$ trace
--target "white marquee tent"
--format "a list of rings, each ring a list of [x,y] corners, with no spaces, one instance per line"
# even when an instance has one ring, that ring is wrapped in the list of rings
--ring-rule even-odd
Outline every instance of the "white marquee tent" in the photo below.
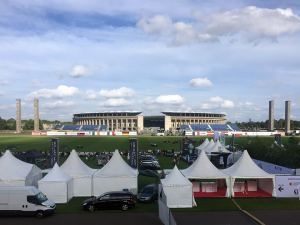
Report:
[[[18,159],[8,150],[7,150],[4,155],[0,158],[0,185],[21,186],[36,186],[37,188],[37,183],[42,177],[42,171],[35,165],[24,162]]]
[[[40,191],[44,193],[48,198],[56,203],[65,203],[69,201],[73,196],[73,181],[72,177],[71,177],[61,170],[61,169],[56,163],[54,166],[46,176],[38,182],[38,186]]]
[[[195,180],[193,189],[195,197],[197,197],[197,191],[200,195],[198,196],[208,197],[204,195],[207,193],[217,193],[222,196],[226,197],[230,197],[230,180],[229,176],[218,169],[213,165],[207,156],[204,150],[202,150],[196,161],[189,167],[187,169],[181,170],[182,174],[186,177],[191,180]],[[211,196],[214,197],[214,195]]]
[[[218,139],[218,141],[213,144],[215,145],[210,145],[212,146],[208,148],[204,148],[204,149],[207,154],[222,153],[232,153],[224,147],[220,142]]]
[[[171,208],[190,208],[194,206],[195,204],[192,187],[192,183],[185,177],[183,175],[178,169],[176,165],[173,170],[166,176],[166,178],[161,180],[163,191],[166,197],[166,202],[168,207]]]
[[[198,152],[200,155],[200,151],[206,148],[206,146],[211,142],[206,138],[204,142],[200,145],[195,148],[195,149],[199,151]]]
[[[137,184],[138,170],[130,167],[124,160],[117,149],[113,154],[112,158],[109,161],[104,167],[94,173],[93,178],[93,195],[98,196],[106,192],[113,191],[122,191],[123,189],[127,189],[133,193],[137,195]]]
[[[232,197],[245,197],[249,196],[258,197],[262,196],[264,197],[271,196],[275,196],[275,189],[274,191],[275,183],[275,176],[270,174],[259,168],[256,164],[251,158],[247,150],[245,150],[239,160],[229,168],[223,170],[224,173],[230,175],[231,179],[231,193]],[[267,193],[267,196],[263,195],[263,193]]]
[[[93,192],[92,191],[92,177],[96,170],[93,169],[89,167],[83,162],[82,161],[75,150],[72,150],[69,156],[65,162],[61,165],[61,170],[73,178],[73,192],[74,196],[92,196]]]

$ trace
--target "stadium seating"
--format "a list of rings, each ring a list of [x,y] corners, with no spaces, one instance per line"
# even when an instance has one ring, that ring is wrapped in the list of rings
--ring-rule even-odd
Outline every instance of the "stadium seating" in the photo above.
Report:
[[[190,127],[191,127],[193,131],[211,131],[211,130],[208,124],[191,124]]]
[[[79,130],[82,131],[98,131],[99,129],[99,125],[82,125],[81,129]]]
[[[62,128],[62,130],[68,130],[75,131],[79,131],[81,127],[81,125],[64,125]]]
[[[213,131],[231,131],[231,129],[226,125],[228,124],[210,124],[210,128],[211,127]]]
[[[229,127],[234,131],[241,131],[241,129],[235,124],[228,124]]]

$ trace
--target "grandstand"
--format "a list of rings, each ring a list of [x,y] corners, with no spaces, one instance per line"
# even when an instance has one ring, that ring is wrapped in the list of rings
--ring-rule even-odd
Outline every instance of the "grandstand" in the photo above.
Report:
[[[62,126],[57,128],[57,130],[68,131],[107,131],[107,129],[106,125],[64,125]]]
[[[188,125],[181,125],[180,128],[181,131],[216,131],[223,132],[230,131],[228,132],[236,131],[240,131],[240,130],[236,124],[192,124]]]

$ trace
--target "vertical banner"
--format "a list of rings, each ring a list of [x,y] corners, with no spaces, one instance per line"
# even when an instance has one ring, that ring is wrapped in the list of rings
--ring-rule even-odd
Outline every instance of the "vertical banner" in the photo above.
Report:
[[[215,142],[219,140],[220,135],[219,132],[214,132],[214,136],[213,137]]]
[[[232,136],[230,146],[230,150],[233,151],[234,149],[235,135],[236,134],[232,134]]]
[[[131,167],[133,168],[137,168],[138,166],[138,142],[136,138],[133,138],[129,140],[130,147],[129,154],[129,162]]]
[[[56,162],[57,164],[59,160],[59,138],[52,138],[51,140],[50,157],[50,166],[52,168]]]
[[[225,147],[225,134],[223,133],[221,133],[220,138],[219,137],[221,145]]]

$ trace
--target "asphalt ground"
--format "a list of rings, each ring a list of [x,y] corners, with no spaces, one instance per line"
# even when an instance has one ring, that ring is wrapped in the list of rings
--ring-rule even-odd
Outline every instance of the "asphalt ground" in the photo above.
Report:
[[[252,220],[241,212],[239,211],[229,211],[225,212],[174,212],[173,214],[174,218],[177,223],[177,225],[257,225]]]
[[[158,214],[154,213],[133,213],[129,212],[113,213],[98,212],[91,214],[56,214],[40,219],[33,217],[0,217],[0,224],[3,225],[95,225],[99,224],[104,225],[162,225],[158,217]]]
[[[262,221],[267,225],[300,225],[300,211],[298,210],[286,210],[266,211],[262,210],[260,211],[251,211],[252,216],[253,215]]]

